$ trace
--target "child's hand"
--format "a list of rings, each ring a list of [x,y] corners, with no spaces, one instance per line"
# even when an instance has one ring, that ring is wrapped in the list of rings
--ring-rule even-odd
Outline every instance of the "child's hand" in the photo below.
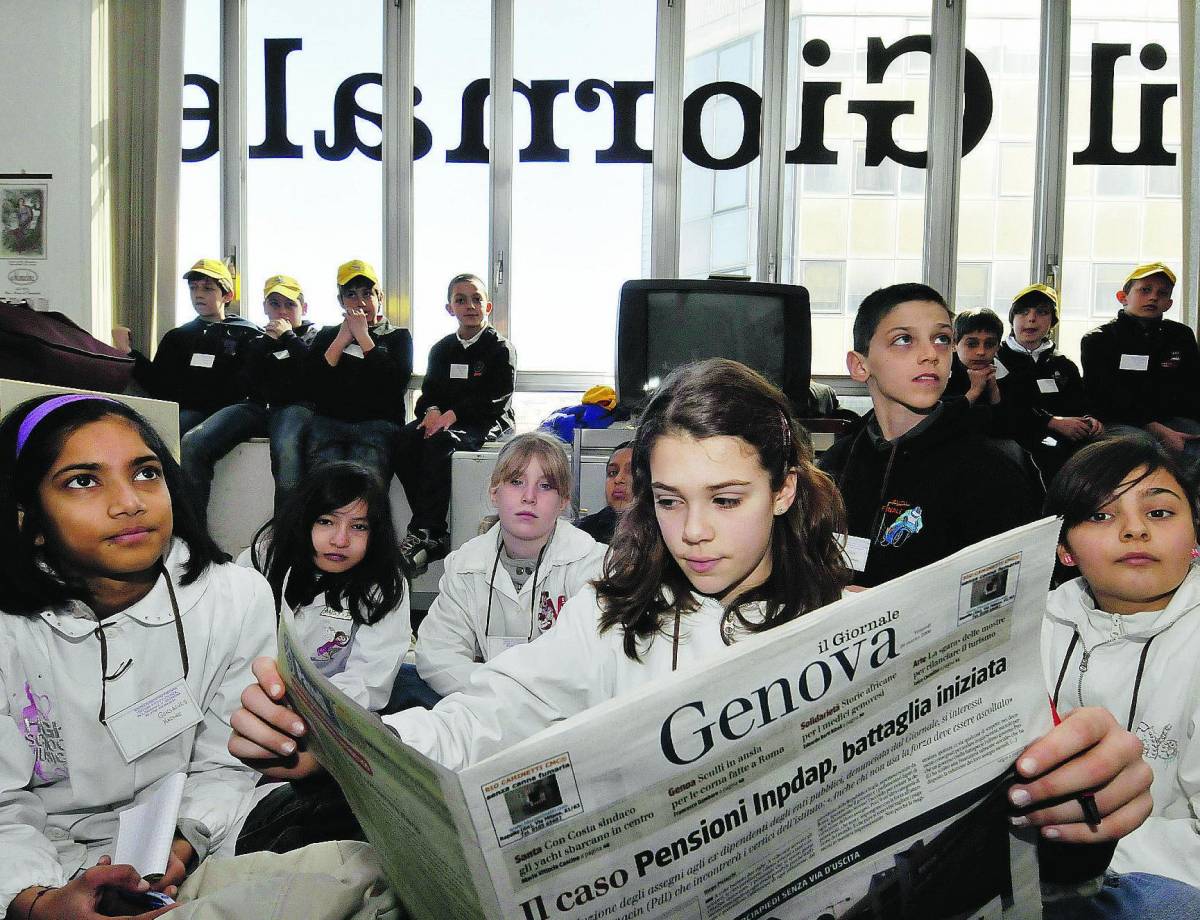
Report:
[[[264,328],[264,333],[273,339],[278,339],[286,333],[292,331],[291,324],[285,319],[277,319],[269,322]]]
[[[131,331],[129,327],[121,326],[114,326],[112,329],[112,341],[115,348],[126,353],[132,352],[131,337]]]
[[[440,431],[448,429],[452,426],[457,419],[453,409],[438,413],[437,417],[432,423],[424,424],[425,436],[427,439]]]
[[[1069,417],[1053,417],[1046,426],[1056,434],[1073,441],[1091,437],[1093,429],[1093,425],[1083,418]]]
[[[428,438],[435,429],[441,414],[440,410],[435,407],[430,407],[425,414],[418,426],[424,433],[424,437]]]
[[[992,364],[982,368],[967,367],[967,372],[970,383],[966,398],[973,403],[983,394],[985,390],[989,390],[989,381],[994,382],[995,369]]]
[[[293,780],[319,772],[321,768],[313,755],[301,749],[299,741],[308,729],[297,714],[283,703],[286,691],[273,658],[259,657],[252,663],[252,671],[257,680],[243,691],[241,698],[242,705],[231,717],[232,734],[228,743],[229,752],[270,779]]]
[[[346,310],[345,321],[345,325],[353,338],[362,345],[364,339],[369,340],[368,323],[368,318],[365,310],[353,309]]]
[[[1142,758],[1142,744],[1136,736],[1120,728],[1110,712],[1097,706],[1070,711],[1059,724],[1024,751],[1017,761],[1018,774],[1031,780],[1009,789],[1010,802],[1019,809],[1037,808],[1026,812],[1018,820],[1041,827],[1042,836],[1067,842],[1092,843],[1116,840],[1138,828],[1150,814],[1152,806],[1150,791],[1154,773]],[[1075,797],[1084,792],[1092,792],[1102,820],[1096,828],[1085,823],[1082,808]]]
[[[178,887],[186,879],[188,872],[188,867],[196,858],[195,850],[189,842],[177,834],[172,844],[167,867],[163,876],[151,884],[150,890],[161,892],[173,898],[177,893]]]
[[[1200,435],[1184,433],[1157,422],[1151,422],[1145,427],[1170,450],[1179,453],[1184,451],[1188,442],[1200,437]]]
[[[146,892],[150,887],[130,865],[111,865],[109,857],[102,857],[98,864],[77,876],[61,888],[50,890],[38,897],[29,920],[100,920],[113,915],[100,912],[101,902],[110,891]],[[150,920],[174,909],[175,904],[136,915],[136,920]],[[21,915],[10,911],[14,917]]]

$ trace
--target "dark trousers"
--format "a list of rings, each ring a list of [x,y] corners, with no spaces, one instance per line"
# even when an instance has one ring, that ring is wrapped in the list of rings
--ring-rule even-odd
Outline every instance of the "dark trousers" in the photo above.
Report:
[[[454,451],[477,451],[485,440],[487,432],[468,428],[450,428],[427,438],[414,420],[402,429],[397,438],[396,460],[397,472],[412,511],[409,532],[423,528],[436,537],[448,533],[448,517],[451,499],[451,459]]]
[[[349,422],[322,415],[314,415],[309,426],[309,456],[311,467],[330,462],[342,460],[355,462],[376,474],[386,490],[392,474],[394,445],[401,426],[391,421],[379,419],[356,422]]]

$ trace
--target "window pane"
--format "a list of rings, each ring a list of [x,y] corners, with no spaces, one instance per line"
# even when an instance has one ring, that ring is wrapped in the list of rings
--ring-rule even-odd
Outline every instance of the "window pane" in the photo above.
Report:
[[[886,67],[882,83],[867,83],[868,56],[880,60],[897,41],[930,33],[928,0],[859,0],[855,15],[845,15],[845,3],[793,0],[791,6],[786,139],[789,165],[784,169],[784,257],[780,280],[808,285],[813,306],[813,373],[845,374],[845,355],[850,346],[853,315],[864,296],[884,284],[919,279],[923,226],[925,172],[886,156],[877,164],[867,165],[868,141],[893,141],[902,151],[925,151],[929,59],[925,51],[906,51]],[[889,104],[912,107],[890,121]],[[868,118],[876,125],[868,138]]]
[[[755,275],[756,258],[761,96],[763,18],[761,4],[741,3],[731,15],[727,4],[703,3],[686,7],[684,93],[685,99],[696,92],[695,101],[707,96],[695,120],[685,116],[681,192],[680,276],[703,278],[714,272]],[[739,84],[743,99],[705,89],[717,81]],[[712,187],[711,205],[706,193]]]
[[[1077,359],[1079,338],[1089,329],[1115,315],[1119,307],[1114,294],[1136,264],[1162,260],[1179,271],[1182,259],[1182,225],[1179,184],[1180,107],[1175,92],[1179,66],[1177,4],[1154,0],[1129,0],[1118,5],[1075,4],[1072,11],[1071,41],[1072,72],[1069,91],[1067,188],[1063,306],[1061,344],[1064,351]],[[1093,112],[1092,79],[1107,97],[1110,71],[1112,105],[1101,105]],[[1103,45],[1129,46],[1130,54],[1120,55]],[[1186,292],[1176,288],[1175,304],[1185,303]],[[1151,165],[1169,157],[1172,164]],[[1161,120],[1161,133],[1153,127]]]
[[[247,174],[248,257],[242,264],[243,313],[252,321],[263,322],[262,290],[265,279],[277,272],[293,276],[302,284],[309,306],[308,317],[320,325],[341,322],[341,312],[336,301],[336,266],[353,258],[365,259],[382,272],[382,170],[380,160],[381,131],[377,123],[382,110],[381,71],[383,31],[382,6],[375,0],[348,0],[335,6],[314,0],[252,0],[247,12],[247,127],[250,152]],[[286,85],[286,122],[278,108],[266,109],[268,86],[281,93]],[[266,74],[282,70],[287,81],[267,80]]]
[[[487,87],[491,61],[490,12],[489,0],[419,0],[416,7],[415,84],[420,95],[414,116],[430,130],[431,149],[414,163],[415,190],[413,311],[414,369],[423,374],[431,346],[457,328],[445,311],[447,281],[457,273],[476,273],[489,284],[489,206],[487,150],[490,133],[490,104],[482,103],[476,90]],[[519,351],[518,357],[523,366],[525,355]]]
[[[641,0],[518,0],[515,5],[515,78],[534,89],[540,112],[537,137],[532,134],[531,107],[520,93],[514,97],[514,147],[511,331],[522,369],[613,373],[615,323],[621,283],[642,276],[649,252],[649,163],[628,162],[651,148],[653,131],[652,93],[655,37],[655,5]],[[614,104],[636,114],[636,144],[614,138]],[[542,85],[542,96],[533,81],[563,81],[557,86]],[[736,190],[727,187],[717,194],[732,196]]]
[[[200,258],[216,258],[222,256],[220,245],[220,153],[215,149],[219,138],[216,117],[217,95],[220,73],[220,0],[187,0],[185,25],[183,109],[211,110],[211,117],[183,118],[182,125],[183,161],[181,165],[177,235],[177,263],[180,276]],[[177,323],[189,322],[194,316],[186,283],[180,278],[177,285],[176,316]]]
[[[981,141],[961,160],[958,232],[958,268],[955,309],[977,309],[987,306],[1006,319],[1012,296],[1027,284],[1031,256],[1039,54],[1040,0],[1012,0],[1004,5],[972,4],[967,7],[966,41],[968,50],[979,58],[987,73],[993,98],[993,114]]]

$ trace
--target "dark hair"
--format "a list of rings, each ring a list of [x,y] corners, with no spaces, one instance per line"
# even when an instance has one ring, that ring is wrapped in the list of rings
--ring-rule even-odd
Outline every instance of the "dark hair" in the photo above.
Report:
[[[1107,437],[1082,447],[1068,460],[1050,483],[1044,504],[1044,514],[1061,516],[1063,520],[1060,542],[1065,541],[1067,532],[1104,506],[1158,470],[1163,470],[1177,480],[1184,490],[1192,514],[1193,524],[1200,527],[1200,504],[1194,483],[1184,472],[1177,460],[1155,439],[1147,433],[1139,432],[1126,435]],[[1147,471],[1133,482],[1121,487],[1131,473],[1144,466]]]
[[[338,293],[338,297],[344,297],[351,293],[356,289],[366,286],[370,287],[372,293],[382,293],[379,285],[368,277],[360,274],[352,277],[344,284],[337,285]]]
[[[457,284],[465,282],[474,282],[479,288],[482,293],[485,302],[489,301],[489,297],[487,285],[480,276],[472,273],[460,273],[452,277],[448,283],[447,288],[447,303],[450,303],[453,297],[453,289]]]
[[[59,394],[53,394],[24,401],[7,414],[0,424],[0,552],[0,594],[5,612],[29,615],[76,600],[91,601],[85,583],[70,574],[56,558],[50,541],[39,547],[34,540],[48,532],[37,490],[70,436],[84,425],[108,418],[120,418],[132,426],[161,465],[172,506],[173,536],[183,541],[189,552],[182,583],[191,584],[212,564],[229,560],[208,534],[183,473],[153,425],[126,403],[107,399],[83,399],[65,404],[53,410],[33,428],[17,457],[16,444],[19,426],[34,409]]]
[[[1122,288],[1123,292],[1128,294],[1134,284],[1138,282],[1157,275],[1162,275],[1171,286],[1173,291],[1176,284],[1164,271],[1158,271],[1144,276],[1126,281]]]
[[[633,445],[633,440],[627,440],[620,443],[611,450],[608,456],[606,463],[611,462],[616,453],[626,449],[632,449]]]
[[[223,293],[228,294],[232,292],[233,288],[222,279],[214,277],[198,271],[189,271],[184,276],[184,280],[188,282],[204,280],[210,280],[217,284],[220,289]]]
[[[954,336],[956,342],[964,336],[973,332],[990,332],[996,335],[998,343],[1003,339],[1004,331],[1003,324],[999,316],[989,309],[984,308],[977,311],[961,311],[954,316]]]
[[[1051,328],[1059,324],[1059,312],[1058,305],[1048,296],[1044,292],[1035,290],[1028,292],[1015,300],[1010,308],[1008,315],[1008,321],[1011,326],[1017,313],[1023,313],[1031,309],[1049,308],[1052,316]]]
[[[322,591],[328,606],[341,611],[345,604],[356,623],[367,625],[376,622],[402,602],[405,588],[400,553],[387,493],[376,475],[356,463],[341,461],[318,465],[289,497],[272,521],[267,522],[255,536],[251,552],[254,567],[264,574],[271,585],[278,606],[282,601],[281,592],[287,578],[287,602],[293,606],[306,604]],[[363,560],[347,572],[330,575],[315,566],[311,529],[318,518],[360,499],[366,503],[369,537]]]
[[[932,288],[924,284],[911,282],[896,284],[875,290],[862,301],[856,314],[853,327],[853,346],[855,351],[863,355],[868,354],[871,339],[883,318],[893,309],[902,303],[913,301],[926,301],[936,303],[951,312],[942,295]]]
[[[773,519],[771,545],[772,573],[762,585],[740,596],[730,612],[751,633],[766,630],[836,600],[851,577],[835,534],[845,531],[843,502],[832,480],[816,468],[786,396],[755,372],[732,360],[713,359],[682,366],[671,374],[646,407],[633,444],[633,497],[615,532],[605,562],[603,577],[594,583],[602,606],[601,631],[621,627],[625,654],[638,661],[638,640],[658,633],[666,616],[694,611],[698,606],[689,580],[667,550],[657,522],[650,484],[650,455],[658,438],[680,433],[698,439],[720,436],[739,437],[755,450],[774,490],[782,488],[789,470],[797,473],[796,498],[789,510]],[[749,622],[739,608],[755,601],[766,601],[766,612],[761,622]]]

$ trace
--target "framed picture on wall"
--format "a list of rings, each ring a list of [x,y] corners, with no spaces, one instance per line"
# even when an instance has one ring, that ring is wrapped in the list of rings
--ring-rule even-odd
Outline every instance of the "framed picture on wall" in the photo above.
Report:
[[[47,185],[13,180],[1,180],[0,185],[0,259],[47,259],[46,232],[47,200]]]

